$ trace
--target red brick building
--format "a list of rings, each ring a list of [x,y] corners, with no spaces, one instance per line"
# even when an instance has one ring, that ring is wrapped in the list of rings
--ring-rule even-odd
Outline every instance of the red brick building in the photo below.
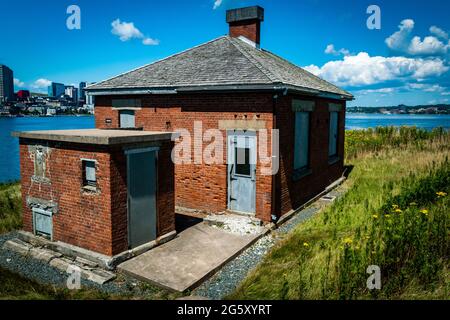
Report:
[[[268,51],[260,48],[260,25],[264,18],[264,10],[258,6],[227,11],[229,34],[148,65],[90,86],[85,90],[96,97],[95,112],[96,128],[136,127],[145,130],[171,131],[186,130],[191,133],[192,146],[188,153],[205,152],[211,142],[207,130],[218,129],[222,133],[224,162],[213,164],[195,160],[175,165],[175,185],[176,203],[177,207],[213,212],[234,211],[253,215],[265,222],[269,222],[298,207],[319,193],[343,174],[345,105],[347,100],[353,99],[352,95],[298,67]],[[279,151],[272,154],[274,162],[268,162],[260,156],[261,145],[266,145],[269,151],[274,150],[279,140]],[[272,129],[278,130],[279,139],[272,139]],[[273,167],[276,174],[272,175],[262,172]],[[203,134],[195,137],[195,127]],[[243,163],[237,163],[238,155],[242,155]],[[267,139],[261,135],[266,133],[263,129],[269,130]]]
[[[24,230],[47,238],[53,241],[65,243],[109,256],[114,256],[126,251],[159,239],[175,232],[174,184],[174,168],[170,157],[173,146],[170,133],[166,133],[120,130],[60,130],[13,133],[20,138],[21,182]]]
[[[294,210],[321,192],[343,174],[345,111],[346,100],[354,99],[352,95],[260,47],[260,25],[264,18],[262,7],[249,7],[228,11],[229,34],[156,62],[87,87],[87,93],[95,97],[95,129],[16,133],[20,140],[21,170],[25,230],[61,242],[93,251],[110,257],[144,246],[175,233],[175,210],[200,210],[208,213],[231,212],[253,216],[266,223],[279,219],[282,215]]]

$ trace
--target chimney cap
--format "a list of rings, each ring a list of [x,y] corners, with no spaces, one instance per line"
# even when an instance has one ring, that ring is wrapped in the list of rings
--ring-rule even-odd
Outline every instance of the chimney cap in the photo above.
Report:
[[[258,6],[250,6],[252,7],[247,7],[227,10],[226,13],[226,23],[230,23],[249,20],[257,20],[264,21],[264,10],[262,7]]]

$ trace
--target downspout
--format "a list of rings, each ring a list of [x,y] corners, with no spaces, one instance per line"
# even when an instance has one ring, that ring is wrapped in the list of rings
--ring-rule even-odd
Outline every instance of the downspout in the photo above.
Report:
[[[277,219],[276,206],[276,174],[272,174],[271,185],[272,185],[271,190],[272,188],[272,205],[271,222],[275,223]],[[277,110],[276,106],[278,97],[278,93],[275,93],[272,98],[272,130],[276,129],[277,127],[277,113],[276,115]],[[271,150],[272,160],[273,162],[273,153],[272,155],[273,147],[273,134],[272,136],[271,143],[272,147]]]
[[[272,182],[271,180],[272,188],[272,208],[271,221],[275,223],[278,219],[277,212],[276,213],[277,208],[276,206],[277,202],[276,200],[277,190],[276,177],[277,179],[278,171],[277,173],[272,175]],[[275,92],[273,96],[272,111],[272,130],[278,129],[277,126],[277,102],[279,97],[279,93]],[[280,90],[283,96],[286,96],[287,92],[287,88],[283,88]],[[280,154],[278,154],[278,160],[280,166]],[[271,144],[273,145],[273,137],[272,135]],[[273,146],[272,148],[273,151]]]

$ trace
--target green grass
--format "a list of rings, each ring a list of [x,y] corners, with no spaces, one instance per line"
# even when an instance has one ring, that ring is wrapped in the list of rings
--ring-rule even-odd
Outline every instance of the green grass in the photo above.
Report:
[[[263,261],[228,298],[235,299],[447,299],[449,286],[448,267],[449,245],[449,196],[437,196],[437,192],[450,193],[450,165],[448,161],[450,135],[442,130],[429,133],[415,129],[396,129],[388,128],[375,130],[346,133],[347,142],[346,149],[351,150],[347,155],[347,164],[355,166],[349,178],[340,188],[347,191],[345,195],[312,219],[299,226],[269,253]],[[370,265],[377,265],[381,267],[382,289],[369,291],[366,287],[367,274],[365,269]]]
[[[8,183],[6,184],[0,184],[0,234],[13,230],[20,228],[22,224],[21,211],[22,204],[21,202],[20,183]]]
[[[52,286],[40,284],[20,276],[7,270],[0,268],[0,299],[5,300],[56,300],[79,299],[85,299],[94,300],[120,298],[111,296],[96,290],[88,290],[84,289],[80,290],[73,290],[63,289]]]

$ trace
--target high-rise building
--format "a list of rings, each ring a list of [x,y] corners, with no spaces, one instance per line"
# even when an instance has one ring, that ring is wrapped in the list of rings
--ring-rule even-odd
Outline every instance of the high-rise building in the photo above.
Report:
[[[79,83],[79,99],[85,101],[86,101],[86,94],[84,89],[87,85],[88,84],[84,81]]]
[[[73,102],[77,102],[78,100],[78,89],[75,87],[71,85],[67,86],[65,86],[65,95],[69,97]]]
[[[0,64],[0,102],[3,102],[10,101],[14,100],[14,85],[13,72],[9,67]]]
[[[50,97],[59,98],[60,96],[65,94],[65,86],[64,84],[52,82],[50,86],[48,88],[48,96]]]

